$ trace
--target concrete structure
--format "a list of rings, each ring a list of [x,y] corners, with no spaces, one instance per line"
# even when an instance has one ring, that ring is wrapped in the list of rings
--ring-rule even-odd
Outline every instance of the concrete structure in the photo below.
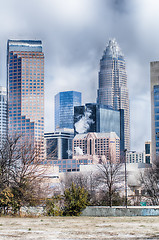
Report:
[[[92,164],[96,164],[101,161],[109,161],[111,157],[111,161],[118,162],[120,161],[120,140],[116,133],[112,132],[110,133],[94,133],[80,134],[76,135],[74,139],[73,140],[73,158],[77,160],[81,160],[85,159],[85,161]]]
[[[129,208],[121,207],[112,207],[96,206],[87,206],[86,209],[83,210],[82,215],[83,216],[90,216],[107,217],[111,217],[134,216],[159,216],[159,208],[158,206],[146,207],[127,207]]]
[[[120,151],[123,152],[125,148],[124,147],[124,110],[113,110],[113,109],[108,107],[108,106],[96,104],[94,103],[89,103],[82,106],[78,106],[74,108],[74,128],[75,134],[82,134],[90,132],[96,132],[105,133],[114,132],[119,136],[120,140]]]
[[[0,86],[0,147],[2,147],[2,145],[6,138],[7,134],[7,97],[6,88]]]
[[[80,106],[81,104],[81,94],[80,92],[72,91],[68,91],[64,92],[61,92],[55,95],[55,131],[59,131],[59,129],[67,128],[69,129],[73,129],[74,123],[74,106]]]
[[[7,81],[8,103],[8,129],[11,136],[18,134],[22,135],[22,141],[33,141],[33,146],[36,145],[40,146],[41,155],[40,156],[42,160],[44,157],[44,54],[42,51],[42,42],[37,40],[8,40],[7,49]]]
[[[113,39],[109,41],[109,42],[100,61],[99,82],[98,95],[97,99],[97,103],[100,104],[106,105],[111,107],[115,110],[122,109],[124,110],[124,127],[125,145],[125,149],[130,150],[130,127],[129,106],[129,98],[127,84],[127,75],[125,65],[125,61],[124,56],[121,51],[115,39]]]
[[[159,154],[159,61],[155,61],[150,63],[150,70],[151,88],[151,132],[152,150],[152,161],[155,161]]]

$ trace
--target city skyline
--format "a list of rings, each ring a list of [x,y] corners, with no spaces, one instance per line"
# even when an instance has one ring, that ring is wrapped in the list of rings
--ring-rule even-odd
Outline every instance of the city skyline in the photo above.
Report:
[[[131,142],[131,150],[143,151],[145,141],[151,139],[150,83],[149,62],[154,61],[159,59],[158,40],[159,36],[156,30],[159,17],[157,10],[158,2],[147,0],[114,1],[80,0],[75,1],[69,0],[65,1],[61,0],[49,0],[29,1],[24,2],[17,0],[13,1],[7,0],[1,2],[0,17],[4,23],[0,30],[1,35],[0,42],[0,61],[1,65],[0,78],[0,85],[5,86],[6,80],[6,61],[5,57],[6,53],[6,43],[8,38],[13,39],[42,39],[46,62],[45,68],[46,78],[46,90],[47,96],[45,104],[46,109],[45,114],[47,117],[45,131],[52,131],[54,127],[53,121],[53,117],[54,110],[53,106],[54,102],[54,96],[59,92],[66,90],[80,91],[83,95],[83,103],[96,101],[96,94],[99,66],[99,61],[109,39],[115,37],[125,55],[127,65],[128,81],[128,87],[130,96]],[[90,88],[85,88],[90,84]]]

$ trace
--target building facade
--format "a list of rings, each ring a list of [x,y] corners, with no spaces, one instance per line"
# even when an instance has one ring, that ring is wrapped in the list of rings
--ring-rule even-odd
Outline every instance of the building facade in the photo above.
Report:
[[[87,104],[83,105],[85,106],[78,106],[74,108],[74,129],[75,135],[78,134],[82,134],[90,132],[95,132],[106,133],[115,132],[120,139],[120,151],[123,152],[124,150],[124,110],[115,110],[111,108],[108,108],[108,106],[91,103]]]
[[[0,87],[0,147],[2,147],[4,141],[5,141],[7,134],[7,95],[6,88],[1,86]]]
[[[151,151],[152,153],[151,145],[151,141],[146,141],[145,144],[145,163],[149,164],[152,163],[152,154]]]
[[[81,104],[81,94],[80,92],[72,91],[68,91],[64,92],[61,92],[55,95],[55,131],[57,131],[64,128],[73,129],[74,123],[74,106],[80,106]]]
[[[97,133],[93,132],[93,133],[82,134],[78,134],[74,137],[73,142],[73,158],[79,161],[80,160],[85,160],[87,164],[97,164],[103,161],[105,161],[120,162],[120,140],[116,133],[115,132],[107,133]]]
[[[151,88],[151,132],[152,156],[152,161],[156,161],[156,156],[158,159],[159,155],[159,61],[155,61],[150,63],[150,70]]]
[[[128,151],[130,152],[126,152],[126,162],[129,163],[145,163],[145,152],[140,152],[132,151]]]
[[[46,133],[44,134],[46,154],[46,159],[49,160],[55,160],[68,159],[72,158],[72,143],[74,136],[74,134],[70,132],[60,132],[56,131],[52,133]]]
[[[130,123],[129,102],[129,98],[127,84],[127,79],[126,66],[124,56],[119,47],[115,39],[113,39],[109,41],[109,42],[100,61],[99,81],[99,85],[97,93],[97,103],[100,104],[106,105],[114,109],[115,110],[123,109],[124,111],[124,141],[125,149],[130,150]]]
[[[55,167],[56,165],[59,169],[59,172],[76,172],[80,171],[80,164],[84,164],[75,159],[57,159],[59,160],[50,161],[49,164],[54,164]]]
[[[37,40],[8,40],[7,47],[7,82],[8,104],[8,130],[10,135],[13,136],[16,134],[20,134],[22,137],[22,141],[31,141],[36,145],[40,146],[40,155],[43,160],[44,154],[44,54],[42,51],[42,42]]]

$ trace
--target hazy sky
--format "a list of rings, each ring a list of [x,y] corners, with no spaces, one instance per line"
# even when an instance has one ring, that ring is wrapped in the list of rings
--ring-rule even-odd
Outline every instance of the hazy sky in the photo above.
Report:
[[[39,39],[43,41],[43,50],[45,54],[45,131],[54,131],[54,95],[60,91],[71,90],[81,91],[82,95],[83,103],[96,101],[98,81],[99,62],[105,48],[110,38],[116,38],[125,56],[128,76],[128,85],[130,100],[131,138],[131,149],[141,151],[144,149],[144,142],[150,139],[151,135],[150,82],[149,66],[151,61],[159,60],[159,1],[153,0],[24,0],[0,0],[0,20],[1,24],[0,31],[0,85],[5,85],[6,81],[6,49],[7,39]]]

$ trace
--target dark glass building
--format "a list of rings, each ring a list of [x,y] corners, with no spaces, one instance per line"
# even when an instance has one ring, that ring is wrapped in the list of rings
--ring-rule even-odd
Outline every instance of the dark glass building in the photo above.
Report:
[[[108,106],[96,104],[94,103],[89,103],[84,106],[76,106],[74,109],[74,129],[75,135],[78,134],[86,133],[91,132],[99,132],[104,133],[115,132],[118,136],[120,139],[120,151],[124,151],[124,110],[113,110],[113,109],[108,107]]]
[[[145,163],[150,164],[151,162],[151,141],[147,141],[146,143],[145,141]]]
[[[67,128],[69,129],[73,129],[74,123],[74,106],[80,106],[81,104],[81,94],[80,92],[72,91],[67,91],[65,92],[61,92],[56,95],[55,96],[55,130]]]
[[[61,132],[55,131],[57,132],[49,133],[45,133],[44,135],[46,151],[46,159],[50,159],[55,160],[68,159],[72,157],[72,141],[74,137],[74,134],[70,132]]]

